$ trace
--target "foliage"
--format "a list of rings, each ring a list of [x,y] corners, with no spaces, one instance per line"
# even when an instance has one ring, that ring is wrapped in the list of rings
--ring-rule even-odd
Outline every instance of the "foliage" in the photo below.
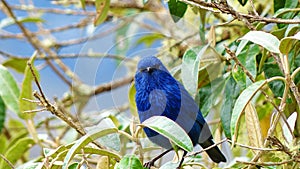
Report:
[[[153,153],[160,149],[148,140],[143,132],[141,127],[148,127],[165,136],[177,146],[189,152],[184,162],[184,168],[195,167],[211,168],[216,167],[241,168],[258,166],[268,168],[300,168],[300,154],[299,140],[300,136],[300,72],[300,26],[299,1],[291,0],[255,1],[240,0],[210,1],[199,0],[139,1],[81,0],[47,2],[47,7],[39,7],[36,2],[17,4],[5,0],[1,2],[0,38],[3,44],[12,42],[19,45],[20,51],[4,47],[0,49],[1,64],[0,69],[0,168],[93,168],[104,169],[143,168],[142,164],[153,158]],[[222,146],[222,151],[226,154],[228,163],[224,164],[213,164],[202,152],[193,152],[193,146],[186,133],[174,122],[163,117],[154,117],[141,124],[138,121],[134,96],[136,91],[132,82],[137,61],[141,57],[150,53],[158,56],[168,68],[174,77],[178,79],[195,99],[209,123],[216,142]],[[78,70],[88,70],[95,64],[96,60],[101,60],[96,69],[106,68],[101,77],[91,72],[82,73]],[[176,161],[165,158],[160,168],[174,168]],[[50,89],[53,85],[64,92],[54,94]],[[50,26],[53,21],[52,15],[60,21],[57,27]],[[90,106],[96,100],[100,107]],[[108,81],[102,80],[108,76],[114,76]],[[88,76],[95,84],[87,83]],[[122,96],[126,96],[125,102],[120,103]],[[111,105],[106,107],[101,107],[105,104]]]

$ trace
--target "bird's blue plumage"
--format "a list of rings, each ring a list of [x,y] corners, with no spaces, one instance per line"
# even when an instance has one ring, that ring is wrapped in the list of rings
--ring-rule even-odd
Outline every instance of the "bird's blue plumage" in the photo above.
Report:
[[[204,148],[208,147],[214,144],[213,142],[211,133],[204,118],[198,106],[180,82],[177,81],[168,71],[159,59],[153,56],[143,58],[138,64],[135,76],[136,98],[136,103],[140,120],[142,122],[153,116],[165,116],[174,121],[186,131],[191,139],[194,145],[199,144]],[[144,130],[149,139],[156,144],[167,149],[171,148],[171,145],[168,139],[154,131],[148,128],[144,128]],[[217,162],[226,161],[226,159],[218,148],[218,146],[206,151],[213,161]]]

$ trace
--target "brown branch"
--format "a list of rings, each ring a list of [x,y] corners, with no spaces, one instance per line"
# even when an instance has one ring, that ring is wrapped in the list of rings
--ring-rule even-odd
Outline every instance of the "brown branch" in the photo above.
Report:
[[[60,32],[68,30],[81,28],[87,26],[91,21],[92,20],[91,17],[86,17],[77,23],[73,24],[71,24],[63,26],[50,29],[44,29],[43,31],[31,32],[33,34],[38,35],[42,35],[46,32],[49,33]],[[17,39],[21,39],[25,38],[24,34],[22,33],[10,34],[12,33],[5,33],[7,34],[2,34],[0,35],[0,39],[11,39],[9,38]]]
[[[22,5],[11,5],[11,8],[15,10],[23,10],[29,12],[34,12],[41,13],[39,12],[46,13],[52,13],[66,15],[84,15],[93,16],[97,13],[95,11],[77,10],[66,9],[48,8],[43,8],[30,6]]]
[[[229,59],[233,59],[238,66],[242,68],[245,73],[254,84],[255,80],[253,76],[251,74],[242,64],[238,59],[234,52],[232,52],[225,44],[225,48],[226,52],[232,57]],[[270,98],[266,92],[262,90],[261,89],[262,94],[266,97],[267,101],[272,104],[272,105],[281,116],[284,121],[287,125],[290,132],[292,133],[292,131],[288,124],[288,123],[284,114],[283,113],[284,106],[283,108],[282,105],[279,107],[274,103],[272,98]],[[275,131],[273,131],[268,135],[271,136],[271,134]],[[284,100],[286,99],[282,99],[282,101]]]
[[[92,36],[85,37],[81,38],[73,39],[56,43],[57,46],[62,47],[73,45],[84,43],[88,41],[96,40],[103,37],[108,35],[123,27],[127,24],[129,23],[127,19],[126,23],[125,21],[117,26],[113,28],[103,32],[99,32],[99,33]]]
[[[265,148],[255,147],[242,144],[238,143],[234,143],[234,145],[236,145],[240,147],[249,149],[253,150],[266,151],[283,151],[281,149],[277,149]],[[228,139],[227,141],[230,143],[232,143],[232,141]]]
[[[76,29],[85,27],[86,26],[91,22],[92,18],[91,17],[87,17],[85,18],[84,18],[80,21],[78,23],[66,25],[64,26],[58,27],[51,29],[46,29],[42,32],[41,31],[34,33],[37,34],[43,34],[43,32],[47,31],[48,32],[52,33],[56,32],[60,32],[72,29]]]
[[[70,117],[66,117],[67,113],[60,112],[62,111],[56,107],[49,102],[45,96],[40,85],[33,69],[30,63],[28,61],[28,65],[30,69],[33,76],[33,78],[38,88],[39,92],[34,92],[34,96],[40,101],[40,104],[53,114],[60,118],[60,119],[64,121],[70,126],[76,130],[76,131],[82,135],[84,135],[86,134],[82,127],[78,124],[75,123]]]
[[[122,61],[130,61],[134,62],[134,59],[125,57],[126,56],[111,54],[102,53],[98,53],[94,52],[96,53],[81,53],[77,54],[73,53],[56,55],[57,56],[50,56],[52,55],[45,57],[38,56],[34,59],[39,60],[51,60],[59,58],[60,59],[80,58],[96,58],[94,59],[103,58],[108,58],[117,60]],[[22,59],[27,60],[25,59],[30,59],[31,56],[26,56],[14,55],[0,50],[0,55],[1,55],[8,58],[17,59]]]
[[[223,12],[221,13],[229,14],[239,19],[244,18],[246,18],[250,23],[258,21],[260,22],[269,23],[274,23],[293,24],[298,24],[300,23],[300,19],[289,19],[273,18],[269,18],[258,16],[247,14],[240,13],[235,11],[228,6],[224,5],[224,3],[220,3],[212,2],[213,3],[206,2],[202,0],[179,0],[181,1],[191,5],[196,6],[200,8],[207,8],[218,9],[218,12]]]
[[[8,58],[15,58],[22,59],[22,56],[14,55],[0,50],[0,55],[1,55]],[[25,59],[29,59],[30,57],[29,56]]]
[[[222,140],[221,141],[210,146],[197,152],[192,153],[188,155],[187,156],[187,157],[192,156],[194,156],[198,154],[203,153],[203,152],[208,150],[214,147],[216,147],[216,146],[225,142],[229,140],[226,138]]]
[[[258,14],[254,5],[253,0],[250,0],[250,2],[253,12],[255,15],[255,16],[259,16],[259,14]]]
[[[104,84],[102,84],[95,88],[94,92],[90,93],[93,95],[96,95],[103,92],[112,90],[114,89],[125,85],[128,84],[133,81],[133,77],[132,76],[128,76],[118,80],[115,80],[115,81]]]
[[[21,30],[28,41],[31,45],[35,48],[39,55],[44,56],[42,50],[42,49],[47,53],[51,55],[56,56],[56,53],[40,44],[42,44],[36,36],[37,35],[32,34],[29,30],[25,28],[23,24],[17,19],[9,5],[7,4],[5,0],[1,0],[4,6],[8,12],[8,15],[11,17]],[[79,82],[79,81],[78,77],[74,74],[73,73],[68,67],[63,64],[60,60],[56,59],[57,64],[61,67],[62,70],[74,80]],[[57,68],[49,61],[47,59],[46,61],[53,70],[57,73],[59,73],[58,75],[65,81],[69,81],[55,69]],[[70,85],[71,83],[69,82],[66,84]]]

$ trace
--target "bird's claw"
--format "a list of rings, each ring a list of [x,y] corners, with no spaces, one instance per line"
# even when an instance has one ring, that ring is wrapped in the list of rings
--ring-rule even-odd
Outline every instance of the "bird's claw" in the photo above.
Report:
[[[147,162],[143,165],[145,168],[150,169],[152,165],[153,166],[154,166],[154,162],[152,160],[148,162]]]

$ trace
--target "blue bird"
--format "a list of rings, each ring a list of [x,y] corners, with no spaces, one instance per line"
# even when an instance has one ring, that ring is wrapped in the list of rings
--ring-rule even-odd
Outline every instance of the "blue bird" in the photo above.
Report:
[[[202,148],[206,148],[214,144],[212,135],[208,126],[197,104],[180,82],[179,82],[172,76],[159,59],[154,56],[148,56],[150,57],[145,57],[140,60],[137,66],[137,70],[135,76],[135,84],[136,92],[135,99],[138,111],[140,122],[143,122],[147,119],[153,116],[164,116],[172,120],[184,129],[189,136],[194,146],[199,143]],[[145,167],[149,168],[154,165],[154,162],[173,149],[171,143],[167,138],[148,128],[143,128],[148,138],[154,143],[168,150],[144,165]],[[217,163],[226,162],[226,159],[217,146],[216,146],[206,151],[210,158]],[[185,156],[187,152],[184,151],[183,159],[182,157],[178,169],[182,164]]]

